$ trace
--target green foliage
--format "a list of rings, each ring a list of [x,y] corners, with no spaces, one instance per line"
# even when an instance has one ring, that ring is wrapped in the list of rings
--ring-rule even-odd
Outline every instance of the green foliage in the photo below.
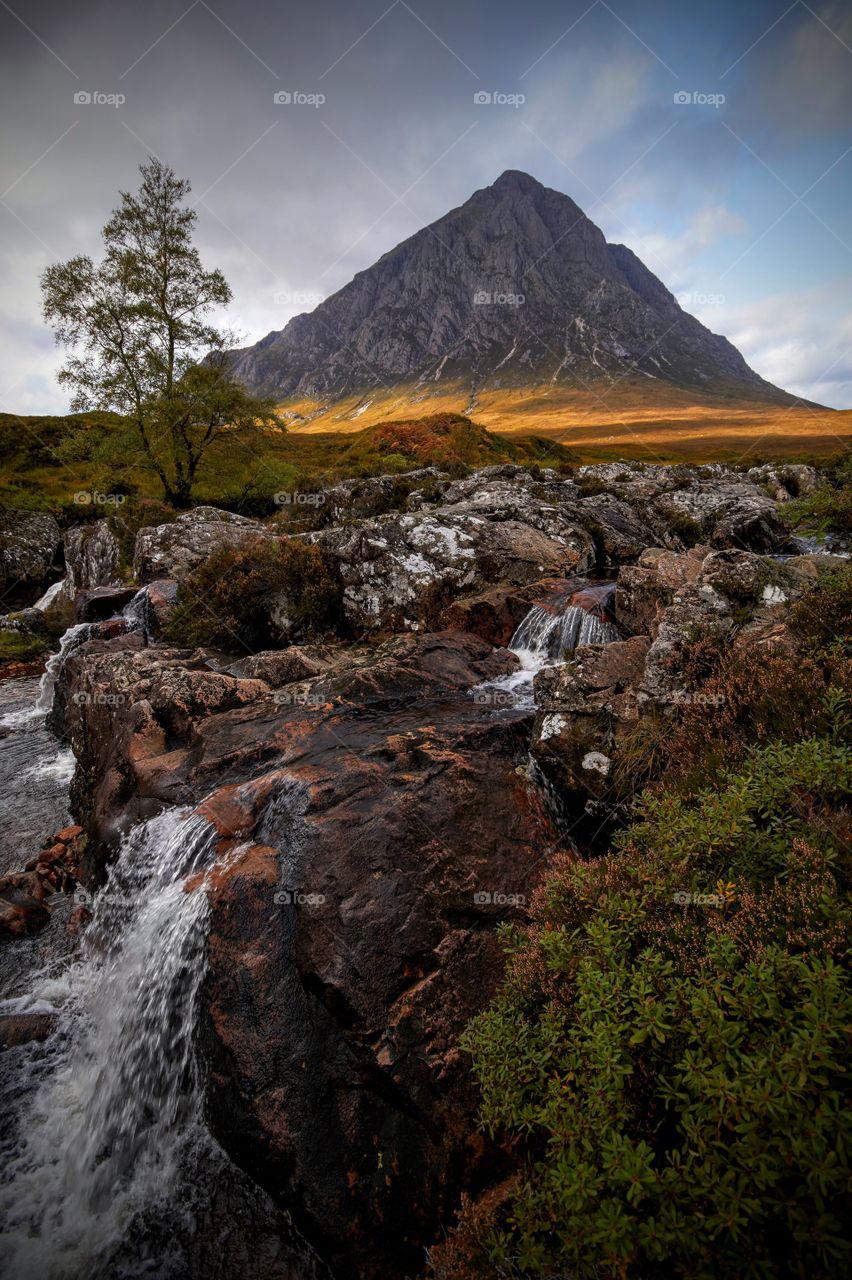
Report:
[[[820,568],[816,580],[791,607],[790,626],[808,647],[819,650],[839,647],[848,653],[852,652],[852,564],[843,563]]]
[[[613,854],[597,863],[563,862],[534,903],[532,929],[506,938],[511,959],[504,987],[464,1037],[482,1090],[484,1124],[526,1143],[527,1159],[509,1202],[488,1233],[491,1274],[645,1277],[841,1276],[852,1261],[842,1228],[852,1127],[844,1100],[851,1085],[844,1047],[852,1015],[852,994],[844,965],[849,914],[839,890],[835,860],[841,840],[835,817],[852,783],[852,753],[826,739],[758,748],[713,791],[649,798]],[[676,894],[719,894],[716,905],[676,901]],[[716,882],[733,882],[728,900]]]
[[[70,352],[58,380],[72,389],[74,410],[112,410],[121,415],[121,426],[111,433],[85,422],[67,432],[61,446],[67,461],[109,462],[116,447],[124,458],[135,453],[157,474],[167,501],[178,506],[189,506],[200,462],[218,436],[238,434],[257,422],[274,420],[271,403],[253,398],[230,377],[227,349],[232,337],[210,325],[210,312],[230,301],[231,292],[220,270],[205,271],[191,237],[197,213],[184,203],[191,187],[154,157],[141,167],[142,183],[137,194],[121,193],[121,202],[102,230],[104,256],[98,264],[84,254],[48,268],[42,278],[45,319],[53,325],[57,341]]]
[[[237,548],[223,547],[216,550],[180,583],[176,607],[166,629],[168,640],[184,646],[211,646],[225,649],[257,651],[279,645],[283,633],[298,641],[342,630],[341,587],[335,570],[318,547],[297,540],[258,538]]]
[[[678,537],[686,548],[690,548],[700,543],[703,531],[701,525],[694,519],[684,512],[673,510],[668,514],[667,518],[670,530]]]
[[[38,635],[25,631],[0,629],[0,664],[12,662],[26,662],[31,661],[45,654],[50,650],[51,644],[50,638],[46,635]]]
[[[781,511],[788,524],[800,532],[819,535],[832,534],[849,536],[852,532],[852,451],[847,449],[834,460],[825,470],[825,485],[814,494],[787,504]]]

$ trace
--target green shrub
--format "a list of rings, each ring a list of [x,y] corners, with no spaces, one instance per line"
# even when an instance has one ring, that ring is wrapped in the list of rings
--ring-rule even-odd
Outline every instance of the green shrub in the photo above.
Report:
[[[683,511],[675,510],[668,515],[667,519],[670,531],[677,536],[687,549],[700,544],[703,532],[701,524]]]
[[[845,563],[820,569],[816,580],[791,607],[790,624],[793,631],[807,646],[817,650],[839,648],[852,652],[852,564]]]
[[[0,664],[12,662],[26,662],[31,661],[47,653],[51,647],[51,639],[46,635],[37,635],[29,632],[2,629],[0,633]]]
[[[333,566],[318,547],[295,539],[269,539],[260,537],[235,549],[226,546],[217,550],[180,583],[175,610],[166,628],[167,639],[184,646],[207,646],[255,651],[279,645],[283,633],[297,641],[342,630],[341,585]]]
[[[826,469],[824,486],[811,496],[787,504],[781,509],[784,517],[791,527],[801,532],[820,535],[831,534],[846,536],[852,535],[852,451],[846,450]]]
[[[649,797],[611,855],[595,863],[563,859],[533,902],[531,928],[504,933],[510,960],[504,986],[463,1038],[482,1090],[482,1121],[527,1153],[511,1195],[486,1234],[484,1275],[646,1277],[841,1276],[852,1262],[843,1227],[852,1123],[846,1101],[851,1083],[845,1049],[852,1009],[846,964],[849,914],[838,884],[837,853],[843,842],[842,808],[852,782],[852,753],[825,738],[758,747],[712,791]],[[678,900],[685,894],[713,895],[713,902]]]

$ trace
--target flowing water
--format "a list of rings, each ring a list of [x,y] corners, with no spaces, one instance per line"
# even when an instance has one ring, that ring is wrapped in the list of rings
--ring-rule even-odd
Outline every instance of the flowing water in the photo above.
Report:
[[[476,686],[472,692],[475,700],[498,706],[534,708],[534,676],[545,667],[564,662],[579,645],[610,643],[619,638],[618,628],[605,619],[614,584],[601,584],[583,591],[584,604],[540,604],[532,607],[517,628],[507,647],[519,658],[520,668],[509,674]]]
[[[49,925],[34,937],[3,943],[8,978],[0,992],[0,1015],[50,1014],[54,1020],[49,1038],[5,1050],[0,1060],[0,1275],[15,1280],[126,1280],[138,1276],[228,1280],[254,1275],[284,1280],[321,1276],[323,1269],[267,1196],[230,1162],[205,1129],[203,1089],[195,1051],[198,999],[206,971],[207,897],[205,879],[215,857],[216,832],[195,813],[174,808],[138,825],[124,838],[102,891],[55,896]],[[5,736],[0,739],[0,782],[6,803],[6,868],[19,868],[49,834],[67,822],[67,790],[73,759],[45,728],[56,680],[63,663],[90,631],[87,623],[68,631],[37,688],[35,680],[0,683]],[[89,905],[93,916],[81,939],[71,939],[63,924],[78,900]]]
[[[0,1209],[7,1230],[2,1246],[13,1274],[53,1277],[83,1275],[120,1246],[134,1218],[171,1190],[183,1143],[199,1120],[200,1096],[193,1049],[196,1001],[205,966],[206,895],[201,888],[185,893],[185,877],[209,863],[216,833],[198,817],[172,810],[136,828],[127,837],[104,889],[96,896],[82,956],[63,973],[38,977],[30,993],[7,1002],[4,1012],[53,1009],[58,1023],[49,1041],[30,1056],[34,1088],[20,1111],[21,1122],[4,1155]]]

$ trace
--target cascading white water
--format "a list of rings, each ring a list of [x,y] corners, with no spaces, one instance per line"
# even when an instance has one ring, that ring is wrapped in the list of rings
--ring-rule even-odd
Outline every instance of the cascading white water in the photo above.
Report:
[[[52,706],[55,687],[60,673],[69,655],[87,640],[91,633],[92,623],[79,623],[68,628],[61,637],[59,650],[48,659],[41,680],[34,710],[41,714],[47,714]]]
[[[216,831],[196,815],[172,809],[135,828],[125,840],[104,889],[96,896],[82,959],[59,980],[44,979],[24,1002],[16,1000],[13,1009],[58,1007],[58,1026],[45,1045],[30,1045],[29,1067],[35,1084],[19,1109],[16,1129],[1,1164],[0,1210],[7,1234],[0,1241],[0,1258],[6,1258],[6,1275],[61,1280],[100,1273],[111,1252],[119,1248],[136,1219],[167,1198],[183,1151],[201,1126],[201,1095],[193,1051],[196,1004],[206,965],[207,898],[202,882],[188,891],[187,879],[211,864]]]
[[[518,670],[475,687],[472,692],[475,699],[487,703],[525,708],[534,707],[533,684],[535,675],[544,667],[562,662],[568,654],[580,645],[607,644],[620,638],[617,628],[581,606],[569,605],[561,611],[545,605],[536,605],[531,608],[516,630],[509,643],[509,649],[516,654],[521,664]]]

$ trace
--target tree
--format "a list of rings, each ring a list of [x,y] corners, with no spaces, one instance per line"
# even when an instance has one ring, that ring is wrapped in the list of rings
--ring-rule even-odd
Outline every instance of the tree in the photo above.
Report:
[[[58,380],[73,389],[72,410],[112,409],[123,415],[132,428],[144,458],[159,477],[167,501],[178,507],[188,507],[199,464],[213,442],[224,433],[263,422],[276,422],[272,402],[251,397],[230,375],[227,351],[233,336],[210,323],[210,311],[231,301],[231,291],[220,270],[205,271],[191,237],[197,213],[183,204],[191,185],[155,158],[140,167],[143,181],[137,194],[121,193],[121,203],[101,231],[105,254],[99,265],[83,254],[48,268],[42,276],[44,317],[53,326],[57,342],[71,352]]]

